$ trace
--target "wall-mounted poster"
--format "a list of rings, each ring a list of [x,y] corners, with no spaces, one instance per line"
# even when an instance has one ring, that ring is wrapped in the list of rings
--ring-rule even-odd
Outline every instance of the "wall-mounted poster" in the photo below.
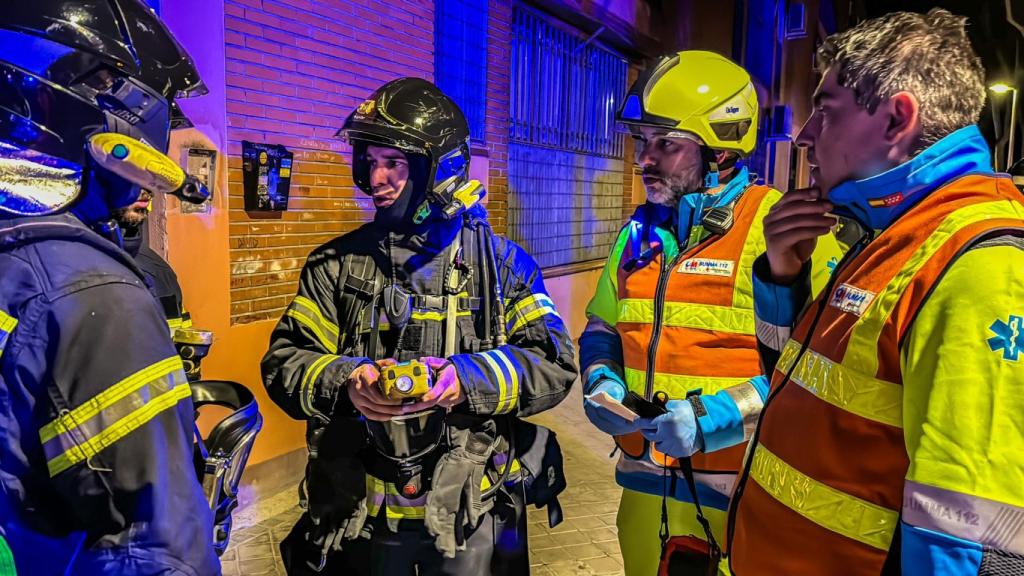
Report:
[[[246,211],[283,211],[287,210],[293,154],[281,145],[255,143],[242,141],[244,205]]]

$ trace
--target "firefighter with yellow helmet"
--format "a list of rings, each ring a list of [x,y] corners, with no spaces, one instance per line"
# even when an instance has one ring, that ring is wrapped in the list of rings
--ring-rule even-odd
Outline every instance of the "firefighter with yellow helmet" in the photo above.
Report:
[[[614,437],[620,451],[615,478],[624,489],[616,521],[626,574],[658,574],[659,561],[688,573],[714,574],[720,551],[728,502],[746,444],[768,391],[758,360],[752,293],[752,264],[765,245],[761,221],[781,193],[758,183],[742,161],[756,146],[759,108],[756,91],[746,70],[712,52],[687,51],[662,58],[635,81],[617,114],[633,135],[648,199],[622,229],[607,260],[595,294],[587,309],[589,322],[580,342],[586,413],[595,426]],[[811,272],[819,289],[827,279],[827,262],[840,251],[833,241],[819,243]]]

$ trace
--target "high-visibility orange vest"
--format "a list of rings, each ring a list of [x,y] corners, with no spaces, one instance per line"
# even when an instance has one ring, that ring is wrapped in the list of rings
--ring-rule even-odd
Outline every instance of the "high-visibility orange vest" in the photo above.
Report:
[[[683,399],[689,391],[711,394],[743,382],[761,373],[756,345],[753,311],[752,266],[755,258],[765,250],[762,221],[771,205],[781,196],[766,186],[754,185],[748,188],[734,206],[734,224],[726,234],[709,238],[666,263],[662,253],[648,265],[629,274],[620,268],[618,287],[619,309],[617,328],[622,342],[626,383],[631,390],[650,399],[656,391],[665,392],[670,399]],[[721,493],[728,494],[741,464],[745,443],[713,454],[698,454],[693,457],[693,466],[699,478]],[[645,457],[637,460],[621,456],[618,465],[618,474],[650,474],[660,478],[664,472]],[[636,255],[631,244],[627,244],[621,262],[627,262]],[[711,480],[708,474],[720,475]],[[648,368],[653,357],[653,370]]]
[[[730,540],[731,564],[734,574],[879,575],[899,524],[905,477],[909,463],[904,443],[901,345],[918,311],[948,266],[974,241],[989,234],[1024,229],[1024,198],[1007,178],[973,175],[960,178],[931,193],[883,232],[839,272],[831,292],[815,301],[798,323],[779,359],[750,460],[734,495]],[[799,354],[820,304],[825,306],[804,355]],[[783,385],[786,374],[792,367],[791,379]]]

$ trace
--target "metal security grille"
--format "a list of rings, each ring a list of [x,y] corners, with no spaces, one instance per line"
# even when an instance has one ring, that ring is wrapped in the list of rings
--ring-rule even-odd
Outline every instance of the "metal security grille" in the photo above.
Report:
[[[463,111],[469,124],[471,139],[478,142],[485,141],[488,5],[487,0],[435,0],[435,81],[438,87],[455,101]]]
[[[623,152],[623,135],[616,132],[614,115],[626,88],[628,64],[624,58],[588,42],[582,35],[556,27],[537,14],[520,7],[514,13],[511,77],[511,140],[516,142],[609,157],[621,157]]]
[[[622,221],[625,134],[616,133],[614,115],[627,88],[628,64],[623,58],[588,41],[582,34],[550,21],[522,6],[514,9],[510,106],[510,141],[508,153],[508,236],[525,248],[545,268],[606,258]]]

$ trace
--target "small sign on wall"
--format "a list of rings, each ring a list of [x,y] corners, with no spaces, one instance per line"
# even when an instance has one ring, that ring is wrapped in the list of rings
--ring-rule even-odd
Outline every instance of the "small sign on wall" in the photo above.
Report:
[[[246,211],[287,211],[293,155],[283,146],[242,141],[244,205]]]
[[[180,202],[182,214],[209,213],[211,209],[211,200],[215,195],[216,173],[216,163],[217,151],[203,148],[195,148],[189,147],[186,152],[186,171],[202,182],[210,192],[210,198],[200,204],[194,204],[190,202]]]

